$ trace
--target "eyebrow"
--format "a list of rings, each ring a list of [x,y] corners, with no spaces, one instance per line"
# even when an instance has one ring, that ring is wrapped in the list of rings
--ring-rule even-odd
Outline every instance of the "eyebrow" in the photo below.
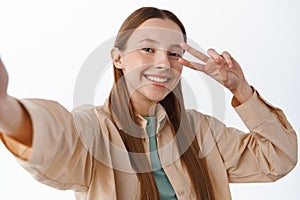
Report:
[[[146,38],[147,39],[143,39],[138,42],[139,43],[145,42],[149,42],[159,44],[159,42],[155,40]]]
[[[138,42],[138,43],[147,42],[158,44],[160,43],[157,41],[152,39],[146,38],[147,39],[143,39]],[[182,49],[180,45],[178,44],[173,44],[169,46],[172,48],[178,48]]]

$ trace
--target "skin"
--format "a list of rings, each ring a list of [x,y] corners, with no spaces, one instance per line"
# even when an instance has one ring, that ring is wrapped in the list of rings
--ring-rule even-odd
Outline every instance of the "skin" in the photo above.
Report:
[[[146,21],[137,29],[133,33],[127,42],[125,50],[121,51],[114,49],[113,54],[118,58],[114,60],[114,65],[118,68],[123,70],[128,88],[131,95],[131,99],[135,112],[143,116],[153,115],[155,110],[155,105],[167,95],[177,84],[181,75],[183,66],[177,61],[183,53],[183,51],[180,45],[183,41],[183,36],[178,25],[169,20],[163,20],[154,18]],[[168,80],[165,82],[161,82],[150,80],[149,76],[165,79]]]
[[[236,100],[235,105],[241,104],[248,100],[253,94],[252,89],[247,82],[240,66],[227,51],[219,54],[213,49],[209,49],[206,55],[193,48],[184,42],[181,31],[177,24],[169,20],[157,19],[149,19],[140,26],[139,30],[146,28],[150,31],[143,32],[135,31],[129,40],[125,51],[121,51],[115,48],[111,52],[114,64],[118,68],[123,70],[132,100],[135,111],[143,116],[153,115],[153,107],[169,93],[177,84],[184,66],[203,72],[212,77],[222,84],[232,92]],[[0,58],[0,132],[8,135],[23,144],[31,146],[33,137],[32,124],[28,113],[15,98],[7,94],[8,75],[4,65]],[[198,62],[192,62],[181,57],[183,49],[191,54],[204,63]],[[160,76],[169,80],[163,83],[147,79],[148,75],[155,76]],[[141,39],[153,39],[151,41],[147,40],[140,43]],[[155,27],[156,29],[148,29]]]
[[[254,94],[252,89],[246,80],[241,67],[235,59],[225,50],[222,54],[218,54],[214,49],[208,49],[207,53],[209,56],[206,55],[197,50],[185,43],[181,43],[181,47],[198,59],[204,62],[206,64],[202,64],[197,62],[192,62],[182,58],[178,59],[180,63],[197,71],[200,71],[210,76],[230,90],[235,97],[234,106],[237,106],[247,101]]]
[[[115,66],[123,71],[130,92],[132,93],[131,98],[135,111],[142,116],[154,115],[154,111],[153,107],[169,93],[175,86],[178,82],[184,66],[203,72],[212,77],[231,91],[234,95],[236,100],[233,104],[237,105],[245,102],[253,95],[253,91],[247,82],[240,66],[231,56],[227,51],[219,54],[213,49],[209,49],[206,55],[193,48],[184,42],[180,27],[172,21],[167,19],[152,18],[144,22],[132,35],[127,42],[126,50],[122,51],[115,49],[112,52]],[[152,74],[159,77],[162,74],[167,77],[173,78],[165,84],[158,85],[153,81],[147,80],[143,75]],[[190,53],[205,64],[198,62],[192,62],[182,57],[183,49]],[[139,43],[139,41],[144,39],[153,41],[155,42],[148,42]]]
[[[30,118],[27,112],[15,98],[7,94],[8,76],[7,72],[0,58],[0,132],[8,135],[23,144],[28,146],[32,146],[32,126]]]

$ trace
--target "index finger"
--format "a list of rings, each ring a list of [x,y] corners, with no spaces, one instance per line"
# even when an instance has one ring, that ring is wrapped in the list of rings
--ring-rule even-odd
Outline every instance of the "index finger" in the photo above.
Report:
[[[202,61],[206,63],[207,61],[208,63],[209,58],[208,56],[197,50],[186,43],[181,43],[180,46],[185,50],[191,54],[195,57]]]

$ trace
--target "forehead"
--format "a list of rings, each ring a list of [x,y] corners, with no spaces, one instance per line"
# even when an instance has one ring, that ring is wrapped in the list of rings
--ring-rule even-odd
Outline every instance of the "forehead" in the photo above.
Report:
[[[184,41],[184,39],[183,34],[179,26],[174,22],[168,19],[165,19],[153,18],[148,20],[147,20],[136,29],[134,31],[127,42],[128,45],[135,45],[142,41],[156,41],[157,44],[162,45],[167,47],[168,46],[179,44]],[[149,40],[144,40],[146,39],[151,39]]]
[[[152,18],[151,18],[142,23],[138,28],[152,28],[150,27],[158,28],[169,29],[177,32],[181,32],[181,29],[176,23],[169,19]]]

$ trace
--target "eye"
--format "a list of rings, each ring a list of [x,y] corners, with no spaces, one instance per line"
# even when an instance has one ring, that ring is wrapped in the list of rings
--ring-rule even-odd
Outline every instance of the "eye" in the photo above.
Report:
[[[178,58],[183,57],[178,53],[174,52],[170,52],[169,55],[170,56]]]
[[[149,47],[146,47],[141,49],[146,52],[153,53],[154,51],[154,49]]]

